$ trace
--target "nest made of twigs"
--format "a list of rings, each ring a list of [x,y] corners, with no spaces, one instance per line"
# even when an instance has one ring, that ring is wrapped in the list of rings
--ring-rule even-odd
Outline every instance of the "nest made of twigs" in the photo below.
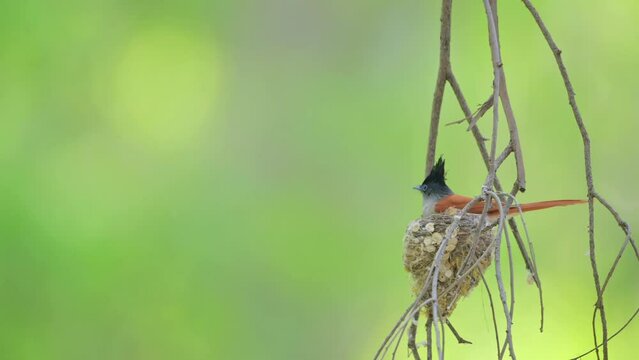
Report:
[[[444,251],[439,271],[437,290],[438,294],[439,316],[445,318],[451,314],[461,296],[465,296],[479,283],[484,272],[491,263],[493,252],[494,227],[483,227],[481,233],[477,234],[480,216],[467,214],[460,219],[459,226],[453,233]],[[415,220],[409,224],[404,239],[404,251],[403,258],[405,269],[410,272],[413,282],[413,293],[417,296],[421,293],[433,265],[434,260],[449,227],[455,220],[454,214],[434,214],[428,217]],[[423,302],[431,297],[431,284],[430,280],[427,285],[428,289],[419,301]],[[432,308],[430,304],[423,308],[428,317],[432,316]]]

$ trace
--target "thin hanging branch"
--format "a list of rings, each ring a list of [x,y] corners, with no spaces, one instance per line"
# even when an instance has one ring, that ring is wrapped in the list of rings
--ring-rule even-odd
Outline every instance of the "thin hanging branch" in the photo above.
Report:
[[[432,341],[432,319],[429,318],[426,323],[427,339],[427,360],[432,360],[432,345],[431,347]]]
[[[443,327],[446,322],[460,340],[450,323],[439,317],[439,297],[447,294],[489,254],[488,249],[469,267],[465,265],[460,268],[452,285],[440,292],[438,288],[438,279],[444,251],[450,238],[469,208],[482,200],[486,200],[479,224],[485,223],[488,208],[493,201],[498,204],[500,212],[499,220],[483,229],[498,225],[498,231],[490,246],[494,246],[497,283],[506,321],[506,337],[501,350],[491,296],[491,305],[497,340],[497,358],[504,358],[507,346],[512,359],[516,359],[512,334],[512,321],[515,301],[512,252],[507,231],[506,240],[509,258],[510,288],[510,305],[501,273],[500,255],[501,235],[507,221],[526,265],[539,292],[541,319],[540,331],[543,331],[544,315],[542,288],[531,241],[524,223],[528,249],[514,219],[506,219],[505,210],[515,206],[521,209],[515,197],[519,191],[525,191],[526,182],[523,158],[517,125],[507,88],[500,47],[497,8],[497,0],[484,0],[489,32],[489,42],[494,73],[493,94],[475,113],[471,111],[453,71],[450,60],[451,22],[452,0],[442,0],[440,43],[440,60],[431,113],[430,131],[426,159],[426,175],[431,171],[435,157],[441,110],[446,83],[450,85],[466,118],[453,123],[467,122],[487,169],[487,175],[480,194],[461,210],[447,229],[420,291],[415,300],[406,310],[389,333],[375,355],[375,359],[382,359],[391,347],[396,344],[393,354],[394,359],[403,334],[408,329],[408,346],[414,358],[420,360],[416,338],[417,322],[420,310],[429,305],[433,314],[426,319],[427,338],[427,358],[432,359],[432,349],[435,342],[439,360],[444,358],[444,340]],[[589,205],[589,238],[591,261],[597,294],[597,300],[594,315],[599,311],[603,330],[603,344],[599,345],[595,336],[595,351],[603,347],[604,359],[607,359],[607,342],[619,332],[608,339],[603,294],[628,244],[632,247],[639,261],[639,252],[628,225],[607,201],[596,192],[592,180],[590,153],[590,141],[574,98],[574,93],[561,57],[561,52],[556,46],[543,22],[529,0],[523,0],[540,27],[555,56],[567,90],[572,109],[584,142],[584,153]],[[626,238],[602,286],[600,282],[595,256],[594,229],[594,203],[595,199],[606,207],[626,234]],[[510,193],[505,193],[497,176],[498,169],[512,153],[515,159],[517,178]],[[509,133],[509,144],[497,157],[496,150],[499,121],[499,104],[504,111]],[[493,122],[490,151],[486,147],[486,139],[476,125],[479,119],[491,108],[493,109]],[[435,339],[431,339],[433,327],[435,332]],[[635,317],[636,312],[621,330]]]
[[[495,309],[490,289],[482,273],[481,278],[488,295],[490,307],[491,307],[491,312],[496,340],[497,354],[497,358],[501,358],[500,344],[498,327],[495,313]]]
[[[596,192],[593,179],[590,138],[577,103],[573,86],[562,58],[562,52],[556,44],[553,38],[538,12],[530,0],[523,0],[524,4],[534,18],[553,54],[563,80],[573,114],[582,138],[588,198],[589,216],[589,251],[597,299],[594,312],[599,311],[603,338],[602,349],[604,360],[608,360],[608,327],[603,296],[603,292],[616,267],[618,260],[614,263],[609,272],[604,286],[601,286],[598,268],[596,263],[594,200],[598,200],[613,216],[626,236],[626,241],[632,244],[636,256],[639,261],[639,254],[629,226],[618,213],[601,195]],[[593,328],[593,336],[595,340],[595,349],[599,348],[596,338],[596,329]],[[626,248],[625,244],[621,249],[617,258],[621,257]]]
[[[621,328],[608,338],[608,341],[615,337],[625,329],[639,313],[639,308],[637,308],[630,318],[624,324]],[[595,351],[598,351],[598,348],[602,346],[601,344],[594,348],[576,357],[569,359],[572,360],[577,360]]]
[[[449,228],[443,240],[439,250],[443,250],[462,216],[466,214],[468,208],[483,198],[487,198],[487,192],[496,185],[501,192],[496,173],[498,168],[513,150],[515,154],[518,171],[517,186],[513,191],[513,196],[519,190],[525,190],[525,172],[523,168],[523,159],[516,126],[507,90],[501,90],[500,83],[504,76],[500,56],[496,18],[496,12],[490,10],[491,3],[496,5],[496,0],[492,0],[490,4],[486,2],[489,27],[492,28],[490,40],[494,60],[494,90],[491,106],[493,110],[493,129],[490,156],[487,152],[483,143],[484,139],[476,127],[471,125],[471,130],[475,136],[489,171],[482,190],[483,195],[474,199],[466,208],[461,211],[456,220]],[[434,162],[443,94],[445,89],[446,82],[450,83],[454,90],[469,122],[476,122],[467,106],[453,73],[450,62],[450,37],[452,0],[443,0],[442,5],[440,44],[440,58],[438,74],[433,100],[430,130],[426,164],[426,174],[430,171]],[[443,359],[443,352],[441,348],[438,318],[438,297],[437,280],[443,251],[438,251],[433,264],[433,273],[431,278],[432,320],[432,325],[435,330],[436,343],[439,357]],[[496,162],[496,147],[498,131],[499,115],[498,106],[500,97],[505,103],[508,123],[511,137],[510,146]],[[407,325],[406,312],[389,335],[382,347],[387,346],[388,339],[395,339],[393,333],[398,330],[402,333]],[[427,290],[426,284],[412,306],[408,311],[409,314],[417,310],[413,307],[418,303]],[[490,202],[486,202],[480,223],[484,223]],[[508,332],[507,337],[510,345],[511,356],[515,357],[512,345],[512,338]],[[530,259],[526,256],[527,267],[536,273]],[[526,249],[521,247],[522,242],[518,241],[522,254],[526,254]],[[521,238],[515,228],[511,226],[517,239]],[[510,319],[510,312],[505,304],[506,317]],[[500,222],[500,229],[504,223]],[[400,326],[403,321],[404,325]]]
[[[529,255],[519,231],[515,220],[511,218],[508,222],[512,233],[515,238],[527,268],[533,274],[533,278],[541,296],[541,282],[533,261]],[[451,70],[449,73],[449,83],[454,92],[459,104],[467,119],[471,123],[473,117],[462,90],[454,75]],[[474,127],[469,127],[474,138],[487,170],[490,170],[490,159],[483,139],[485,139],[478,128],[473,126]],[[498,177],[496,175],[494,184],[496,190],[502,193],[503,189]],[[487,102],[490,102],[492,108],[492,96]],[[514,190],[512,194],[513,196],[515,194]],[[543,325],[541,327],[543,330]]]
[[[431,111],[431,119],[427,154],[425,175],[428,175],[434,163],[438,134],[441,109],[448,71],[450,67],[450,49],[451,27],[451,22],[452,0],[443,0],[442,3],[440,39],[440,56],[438,73]]]
[[[448,319],[447,319],[445,320],[446,324],[453,334],[458,342],[458,343],[463,344],[471,344],[473,343],[463,338],[459,333]]]
[[[414,358],[414,360],[421,360],[416,344],[416,336],[417,328],[419,317],[419,312],[417,312],[414,316],[414,320],[411,325],[409,330],[408,341],[408,346]]]
[[[503,204],[497,195],[493,192],[488,192],[492,199],[497,203],[499,211],[499,226],[497,234],[495,237],[496,241],[495,250],[495,273],[503,309],[506,320],[506,338],[504,344],[504,348],[500,351],[499,358],[501,360],[505,353],[505,346],[508,345],[510,355],[513,360],[516,360],[516,358],[512,336],[512,319],[513,315],[512,310],[514,304],[513,302],[509,308],[507,301],[507,297],[504,283],[501,271],[501,258],[500,254],[501,250],[501,243],[502,231],[506,216]],[[511,292],[511,300],[514,302],[514,292]],[[510,250],[509,253],[509,259],[512,265],[512,258]],[[511,281],[511,290],[514,289]],[[485,0],[485,4],[487,4],[487,0]],[[489,7],[486,11],[490,11]]]

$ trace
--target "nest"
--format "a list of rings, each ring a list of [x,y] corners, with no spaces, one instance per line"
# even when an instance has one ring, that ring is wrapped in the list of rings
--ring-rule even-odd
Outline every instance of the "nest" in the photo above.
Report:
[[[480,216],[467,214],[462,217],[459,223],[459,227],[454,231],[444,251],[438,278],[438,290],[439,317],[446,318],[451,314],[460,298],[468,294],[481,280],[482,275],[492,261],[494,227],[484,228],[478,238],[476,234]],[[403,260],[405,269],[411,273],[413,284],[412,290],[415,295],[419,296],[433,264],[437,252],[445,236],[447,230],[454,220],[451,213],[445,214],[434,214],[426,218],[419,219],[410,223],[404,238],[404,249]],[[431,282],[429,282],[427,291],[419,301],[423,302],[431,297]],[[433,309],[429,305],[424,307],[424,312],[431,318]],[[459,271],[464,266],[463,272]]]

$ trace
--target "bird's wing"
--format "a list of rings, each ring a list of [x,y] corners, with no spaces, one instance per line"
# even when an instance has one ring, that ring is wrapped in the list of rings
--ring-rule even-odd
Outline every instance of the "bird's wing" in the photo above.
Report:
[[[463,209],[467,204],[473,200],[473,198],[461,195],[456,194],[452,194],[442,199],[436,203],[435,208],[435,212],[441,213],[445,211],[450,208]],[[483,210],[484,206],[484,202],[480,201],[469,209],[467,213],[481,214]],[[497,203],[493,199],[489,212],[492,210],[499,212]]]

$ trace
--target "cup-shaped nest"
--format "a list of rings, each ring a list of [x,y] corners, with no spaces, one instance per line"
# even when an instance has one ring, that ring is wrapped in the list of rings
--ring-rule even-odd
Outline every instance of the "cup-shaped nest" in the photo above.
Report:
[[[492,261],[494,227],[483,227],[481,233],[477,234],[480,216],[468,214],[460,218],[459,227],[454,230],[451,237],[446,245],[439,269],[437,292],[438,292],[439,316],[445,318],[451,314],[460,298],[468,294],[479,283],[484,272]],[[410,223],[404,238],[404,247],[403,260],[405,269],[411,273],[413,284],[412,291],[417,297],[421,293],[434,262],[436,254],[442,243],[448,229],[455,220],[454,214],[434,214],[425,218],[421,218]],[[431,281],[428,282],[426,291],[419,301],[424,302],[431,297]],[[431,303],[423,308],[428,317],[432,316],[432,308]]]

